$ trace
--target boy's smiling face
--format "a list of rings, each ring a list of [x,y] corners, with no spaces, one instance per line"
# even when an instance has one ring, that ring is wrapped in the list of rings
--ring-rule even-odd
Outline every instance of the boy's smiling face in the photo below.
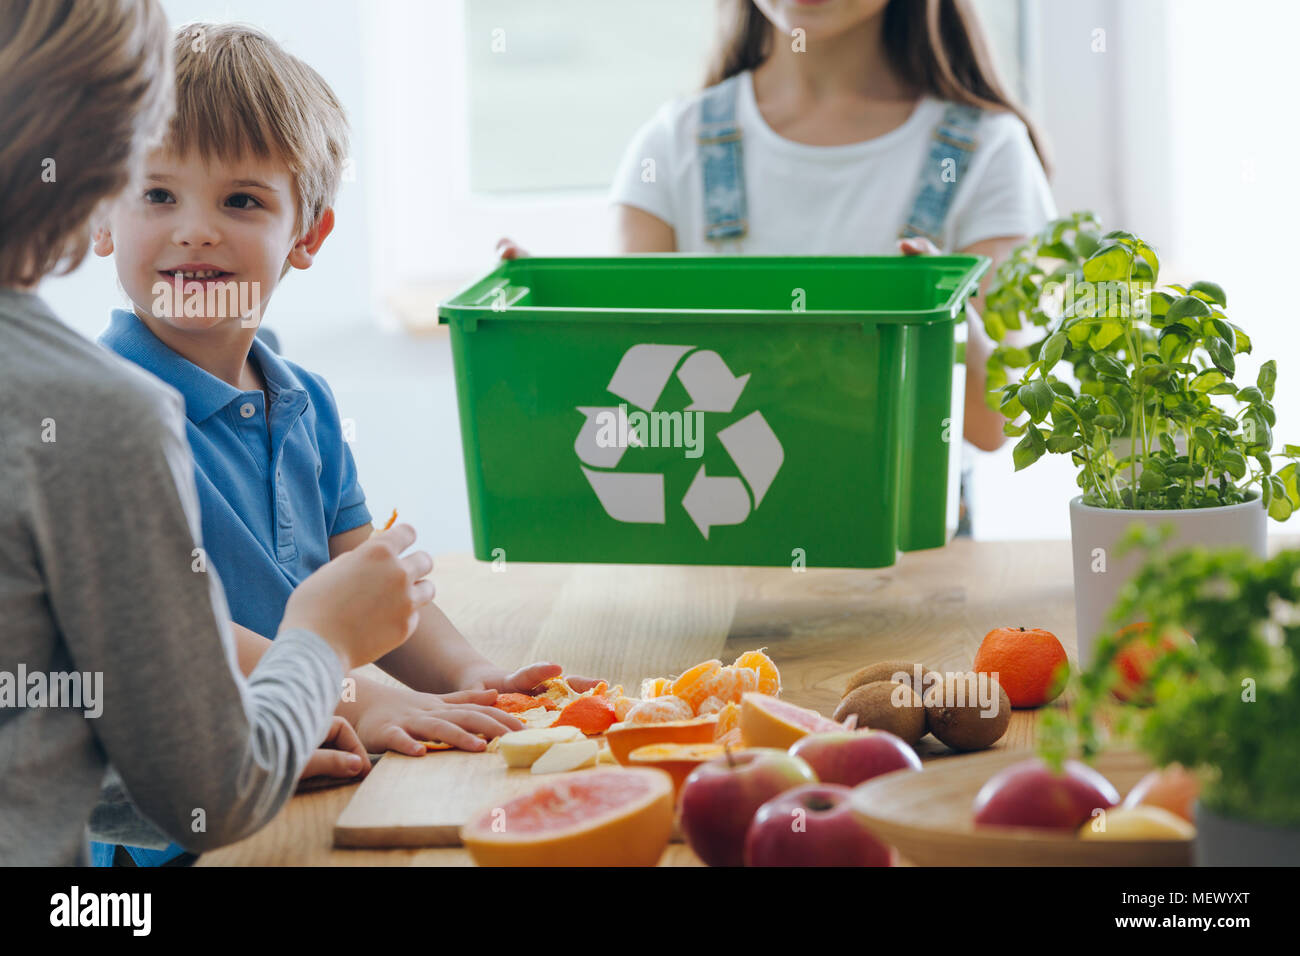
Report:
[[[288,265],[305,270],[333,224],[332,211],[327,210],[320,223],[298,234],[293,177],[285,165],[273,159],[245,158],[231,164],[213,157],[209,162],[193,153],[183,157],[161,150],[151,153],[111,211],[108,228],[95,235],[95,251],[101,255],[114,254],[118,277],[143,321],[165,335],[245,328],[251,330],[261,321],[261,312]],[[174,297],[178,274],[183,296]],[[227,308],[230,302],[241,302],[242,308]]]

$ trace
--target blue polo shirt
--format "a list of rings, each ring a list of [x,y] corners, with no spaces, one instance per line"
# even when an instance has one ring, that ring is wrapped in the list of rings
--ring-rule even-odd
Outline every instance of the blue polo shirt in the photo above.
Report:
[[[372,522],[331,390],[322,378],[278,357],[262,340],[254,339],[250,355],[266,383],[270,405],[262,391],[241,391],[188,361],[161,342],[133,312],[114,309],[109,328],[98,341],[178,389],[185,401],[188,438],[194,459],[205,557],[221,578],[232,620],[268,638],[275,638],[290,592],[304,579],[329,560],[329,538]],[[182,853],[180,846],[161,851],[127,848],[137,865],[158,865]],[[111,865],[112,846],[92,844],[95,865]]]
[[[161,342],[134,313],[116,309],[100,343],[176,388],[185,400],[188,439],[194,456],[205,556],[222,580],[233,620],[270,639],[275,637],[290,592],[329,559],[329,538],[371,522],[352,455],[345,441],[335,399],[323,378],[279,357],[261,339],[254,339],[250,356],[262,373],[270,400],[259,390],[241,391],[186,360]]]

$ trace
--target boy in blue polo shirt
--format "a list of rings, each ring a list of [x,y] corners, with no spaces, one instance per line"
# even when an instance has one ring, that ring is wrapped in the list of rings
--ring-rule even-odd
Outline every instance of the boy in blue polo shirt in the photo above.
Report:
[[[95,253],[114,256],[118,278],[135,308],[115,311],[101,343],[167,382],[183,395],[201,507],[204,554],[224,582],[243,668],[253,668],[275,633],[289,594],[312,570],[370,538],[371,519],[331,391],[321,377],[279,357],[254,334],[275,288],[290,268],[308,269],[334,225],[333,202],[347,152],[347,123],[338,100],[315,71],[254,29],[235,25],[191,24],[175,35],[176,111],[167,136],[94,234]],[[482,750],[486,739],[523,726],[517,719],[491,706],[498,692],[527,691],[562,671],[556,664],[537,663],[510,674],[476,652],[437,607],[428,605],[408,643],[377,663],[414,690],[393,688],[357,677],[356,700],[341,704],[337,713],[351,720],[367,750],[423,754],[425,739],[439,739],[467,750]],[[130,850],[136,863],[163,863],[172,852]],[[585,678],[569,678],[578,691],[595,683]]]

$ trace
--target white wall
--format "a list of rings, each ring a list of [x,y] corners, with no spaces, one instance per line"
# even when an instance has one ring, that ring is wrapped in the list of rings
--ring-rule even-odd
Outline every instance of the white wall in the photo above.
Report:
[[[1297,86],[1294,38],[1300,30],[1300,5],[1280,0],[1247,0],[1229,5],[1206,0],[1085,0],[1070,3],[1030,0],[1037,39],[1034,111],[1046,128],[1054,153],[1053,189],[1060,211],[1093,208],[1107,227],[1130,230],[1150,240],[1161,255],[1163,282],[1217,281],[1228,292],[1228,316],[1253,337],[1254,354],[1238,357],[1239,380],[1251,380],[1265,358],[1279,361],[1277,447],[1300,438],[1300,326],[1287,306],[1286,277],[1293,272],[1294,227],[1300,203],[1289,168],[1300,138],[1287,105]],[[976,476],[975,534],[982,538],[1041,538],[1069,536],[1066,500],[1077,492],[1068,456],[1046,456],[1025,472],[1014,474],[1009,444],[996,454],[974,452]],[[1270,523],[1270,533],[1295,532],[1293,524]],[[1104,31],[1105,52],[1093,49],[1100,30]]]
[[[365,7],[352,0],[315,0],[309,5],[238,0],[217,3],[200,0],[162,0],[172,26],[200,20],[248,22],[269,34],[291,53],[303,59],[324,77],[343,104],[353,125],[352,148],[357,181],[343,183],[335,208],[337,225],[309,273],[290,273],[277,289],[266,322],[290,342],[315,333],[344,327],[373,328],[367,317],[372,297],[369,268],[370,232],[368,195],[373,187],[364,175],[372,169],[369,140],[365,133],[365,92],[362,69],[361,24],[373,18],[364,15]],[[58,314],[84,334],[94,337],[106,326],[110,309],[128,307],[126,297],[117,285],[111,259],[100,260],[92,254],[73,276],[45,280],[40,290]]]

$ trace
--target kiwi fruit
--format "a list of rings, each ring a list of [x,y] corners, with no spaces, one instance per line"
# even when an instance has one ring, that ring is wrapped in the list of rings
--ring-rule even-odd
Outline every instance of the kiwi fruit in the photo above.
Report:
[[[905,673],[908,677],[901,682],[908,684],[917,695],[924,695],[924,684],[934,679],[927,676],[933,672],[921,665],[906,661],[885,661],[869,665],[860,669],[851,675],[841,696],[843,698],[860,686],[880,681],[895,681],[895,675]],[[920,666],[923,687],[916,687],[913,678]]]
[[[851,714],[857,714],[857,727],[889,731],[913,747],[926,732],[926,714],[921,697],[908,685],[897,682],[880,680],[861,685],[853,689],[842,699],[833,716],[835,722],[842,722]],[[894,702],[895,693],[905,703],[897,707]]]
[[[984,716],[976,692],[978,675],[970,673],[949,675],[943,680],[943,700],[925,707],[929,731],[939,740],[954,750],[969,751],[986,749],[998,741],[1005,733],[1011,718],[1011,705],[1008,695],[994,679],[986,675],[997,695],[997,715]]]

